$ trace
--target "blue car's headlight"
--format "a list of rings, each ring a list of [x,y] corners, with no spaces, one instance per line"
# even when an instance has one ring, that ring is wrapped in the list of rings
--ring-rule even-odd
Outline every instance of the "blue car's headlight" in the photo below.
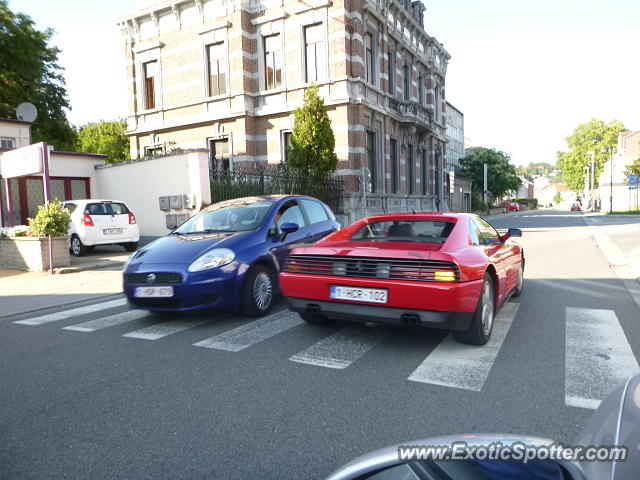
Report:
[[[215,249],[208,252],[201,256],[188,267],[188,272],[196,272],[222,266],[232,262],[235,258],[235,254],[232,250],[224,248]]]

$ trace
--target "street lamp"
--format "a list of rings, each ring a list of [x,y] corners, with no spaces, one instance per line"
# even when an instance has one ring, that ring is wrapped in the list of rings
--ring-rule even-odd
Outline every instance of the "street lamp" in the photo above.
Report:
[[[603,150],[609,155],[610,167],[610,206],[609,213],[611,214],[613,210],[613,157],[612,153],[613,151],[613,147],[604,147]]]

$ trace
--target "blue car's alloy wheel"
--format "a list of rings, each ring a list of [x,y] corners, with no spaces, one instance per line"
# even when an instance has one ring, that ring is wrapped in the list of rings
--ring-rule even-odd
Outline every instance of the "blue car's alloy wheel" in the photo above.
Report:
[[[264,316],[272,309],[275,286],[275,274],[268,268],[261,265],[256,265],[248,273],[245,281],[243,301],[242,309],[245,314],[253,316]]]

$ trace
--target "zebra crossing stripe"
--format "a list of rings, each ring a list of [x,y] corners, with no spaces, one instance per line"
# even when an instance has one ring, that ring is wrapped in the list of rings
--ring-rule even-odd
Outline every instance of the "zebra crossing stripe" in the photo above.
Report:
[[[449,334],[425,359],[422,363],[407,379],[411,381],[480,392],[496,359],[519,308],[519,303],[510,302],[505,304],[495,317],[492,334],[488,343],[480,347],[476,347],[459,343]]]
[[[637,373],[640,369],[615,312],[611,310],[566,307],[565,405],[589,409],[596,409],[604,398],[629,376]]]
[[[205,320],[194,320],[190,321],[182,320],[176,320],[168,321],[130,332],[123,335],[124,337],[148,340],[155,340],[196,327],[211,321],[208,319]]]
[[[207,348],[234,352],[238,352],[243,350],[303,323],[297,314],[287,310],[263,318],[196,343],[193,345]]]
[[[393,329],[370,328],[359,326],[351,326],[343,329],[323,339],[301,352],[289,358],[290,361],[329,368],[338,369],[345,369],[389,336]]]
[[[13,322],[13,323],[23,325],[37,326],[74,317],[88,314],[103,310],[119,307],[127,304],[126,298],[119,299],[110,301],[86,306],[45,315],[41,316]]]
[[[92,332],[120,324],[140,319],[148,316],[150,314],[146,311],[138,310],[134,310],[114,315],[102,317],[98,319],[89,321],[74,325],[69,326],[62,328],[65,330],[84,332]]]

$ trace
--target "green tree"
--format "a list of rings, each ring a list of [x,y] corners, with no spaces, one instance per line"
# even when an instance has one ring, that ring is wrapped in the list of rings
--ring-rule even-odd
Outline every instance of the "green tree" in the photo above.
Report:
[[[467,178],[472,180],[472,190],[478,192],[483,192],[484,164],[486,162],[488,166],[488,183],[487,188],[495,198],[501,197],[506,193],[512,190],[516,190],[520,187],[521,182],[517,175],[516,167],[510,163],[510,157],[503,152],[492,149],[475,149],[460,160],[461,171],[459,176]]]
[[[335,147],[335,138],[323,99],[318,95],[318,86],[312,85],[306,88],[304,95],[304,104],[295,111],[294,124],[290,146],[288,152],[288,162],[291,167],[301,172],[318,176],[326,176],[336,170],[338,160],[334,151]]]
[[[91,153],[107,154],[107,163],[113,163],[124,160],[129,158],[129,143],[125,134],[126,126],[126,120],[103,121],[95,123],[89,123],[81,127],[78,131],[76,145],[79,151]]]
[[[536,176],[544,175],[548,175],[553,172],[557,168],[555,166],[545,162],[533,162],[526,166],[517,167],[517,171],[518,175],[526,178],[530,181],[533,181]]]
[[[560,204],[562,200],[562,196],[560,192],[556,192],[555,196],[553,198],[553,202],[556,204]]]
[[[630,165],[626,168],[625,173],[625,175],[629,175],[640,174],[640,157],[639,157]]]
[[[21,102],[32,102],[38,110],[38,117],[32,125],[32,142],[46,141],[59,150],[74,150],[75,131],[66,118],[65,109],[70,109],[62,69],[57,63],[60,50],[49,44],[54,32],[50,29],[39,31],[30,17],[21,13],[14,14],[10,9],[6,0],[0,0],[0,118],[15,118],[15,110]]]
[[[28,218],[29,229],[31,236],[37,237],[56,236],[63,236],[67,235],[68,230],[71,220],[69,210],[62,208],[62,204],[57,198],[43,206],[38,206],[38,211],[34,218]]]
[[[592,119],[588,122],[578,125],[570,136],[566,138],[568,151],[557,153],[557,165],[562,174],[564,183],[574,192],[583,191],[584,185],[585,166],[591,168],[591,151],[594,155],[595,173],[595,185],[597,189],[597,181],[610,154],[609,150],[616,148],[619,131],[625,130],[624,125],[615,119],[608,124],[601,120]]]

